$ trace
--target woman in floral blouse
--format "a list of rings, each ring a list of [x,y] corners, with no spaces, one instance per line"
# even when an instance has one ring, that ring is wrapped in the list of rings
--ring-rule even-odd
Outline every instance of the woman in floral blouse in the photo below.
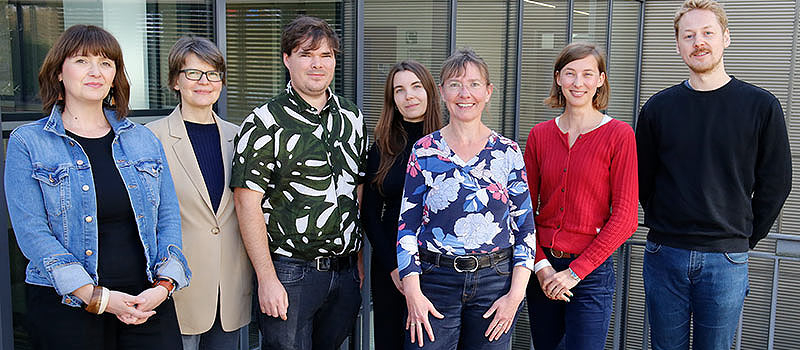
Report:
[[[517,144],[491,130],[481,122],[481,116],[494,88],[490,83],[486,63],[470,49],[463,49],[455,53],[444,62],[440,76],[440,90],[450,115],[450,124],[439,130],[422,138],[414,145],[407,168],[398,233],[397,260],[408,310],[406,328],[409,332],[405,348],[424,347],[428,349],[508,349],[510,336],[533,267],[536,245],[532,211],[522,155]]]

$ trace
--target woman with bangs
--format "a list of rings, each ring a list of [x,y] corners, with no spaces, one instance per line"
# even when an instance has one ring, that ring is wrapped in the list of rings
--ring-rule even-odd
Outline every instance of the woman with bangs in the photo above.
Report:
[[[168,297],[173,291],[188,286],[190,273],[181,249],[181,234],[178,202],[161,144],[149,130],[126,119],[128,111],[129,89],[120,46],[111,34],[99,27],[88,25],[76,25],[67,29],[48,52],[39,74],[40,92],[46,117],[15,129],[9,137],[5,173],[6,197],[10,216],[20,249],[30,261],[26,271],[26,292],[29,333],[34,349],[180,349],[181,341],[173,302]]]
[[[374,312],[375,347],[379,350],[388,349],[402,349],[404,334],[405,302],[398,272],[396,256],[397,225],[406,170],[411,148],[419,138],[441,128],[441,111],[438,91],[433,77],[427,68],[418,62],[411,60],[405,60],[395,64],[390,70],[385,81],[383,109],[375,131],[376,141],[369,150],[367,161],[366,183],[361,210],[361,219],[372,248],[371,263],[371,290]]]
[[[522,152],[515,142],[500,135],[482,123],[481,119],[493,91],[486,62],[470,49],[462,49],[452,54],[442,65],[439,89],[450,115],[449,124],[417,141],[412,148],[406,171],[398,230],[396,257],[408,312],[405,328],[408,332],[405,349],[509,349],[513,329],[533,266],[535,243],[533,216],[526,181]]]
[[[573,43],[564,48],[555,62],[551,92],[545,103],[554,108],[565,108],[557,118],[535,125],[529,133],[525,154],[525,161],[532,202],[538,203],[536,263],[534,269],[538,282],[531,281],[527,291],[532,339],[536,350],[558,349],[577,350],[604,348],[610,321],[615,283],[613,264],[609,256],[631,236],[637,227],[638,189],[636,147],[633,129],[627,123],[614,119],[600,111],[607,107],[610,90],[603,56],[593,44]]]

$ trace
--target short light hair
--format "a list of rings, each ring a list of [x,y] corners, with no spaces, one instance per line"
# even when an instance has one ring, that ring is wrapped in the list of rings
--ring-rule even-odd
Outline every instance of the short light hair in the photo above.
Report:
[[[474,64],[479,70],[487,85],[491,84],[489,74],[488,66],[484,60],[471,48],[466,47],[456,51],[443,62],[440,73],[440,84],[443,85],[447,79],[461,75],[465,73],[467,64]]]
[[[728,19],[725,11],[721,4],[714,0],[685,0],[681,7],[676,12],[674,16],[674,27],[676,39],[679,34],[679,22],[683,16],[690,11],[695,10],[707,10],[713,12],[717,18],[720,25],[724,32],[728,27]]]
[[[593,107],[597,110],[604,110],[608,105],[610,90],[610,85],[604,57],[594,44],[579,42],[568,44],[561,52],[555,62],[553,70],[553,79],[549,96],[545,99],[544,103],[552,108],[562,108],[566,106],[566,100],[563,95],[561,87],[556,83],[556,77],[565,66],[571,62],[582,59],[589,56],[593,56],[596,60],[599,73],[605,75],[603,86],[598,86],[595,94],[592,100]]]
[[[180,101],[180,91],[173,89],[179,78],[187,57],[191,54],[195,54],[198,58],[211,66],[222,75],[222,83],[226,85],[226,63],[223,55],[216,45],[209,40],[205,38],[193,36],[183,36],[172,47],[168,56],[168,64],[169,68],[168,81],[169,89],[174,91]]]

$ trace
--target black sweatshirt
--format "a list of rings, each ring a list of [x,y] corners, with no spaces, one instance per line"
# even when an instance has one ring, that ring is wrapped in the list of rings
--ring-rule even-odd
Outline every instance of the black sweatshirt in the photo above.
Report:
[[[364,188],[361,212],[361,218],[364,229],[372,246],[372,268],[377,269],[382,273],[387,273],[397,268],[397,230],[407,166],[412,146],[423,136],[423,122],[412,123],[403,121],[403,127],[407,134],[407,142],[403,151],[396,158],[394,163],[384,179],[381,193],[372,182],[380,165],[381,154],[376,144],[373,144],[369,151],[367,161],[366,182]]]
[[[677,248],[709,252],[743,252],[753,247],[768,233],[791,189],[791,157],[783,112],[779,101],[768,91],[733,78],[725,85],[713,91],[695,91],[683,84],[675,85],[652,96],[642,108],[636,128],[641,203],[645,213],[645,225],[650,228],[647,240]]]

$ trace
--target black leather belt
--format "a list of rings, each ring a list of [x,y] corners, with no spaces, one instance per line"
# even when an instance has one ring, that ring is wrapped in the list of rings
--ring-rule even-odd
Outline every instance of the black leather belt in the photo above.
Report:
[[[477,255],[470,255],[450,256],[424,250],[419,251],[420,260],[438,266],[454,268],[458,272],[474,272],[479,269],[493,266],[508,259],[512,256],[512,248],[508,248],[494,252]]]
[[[358,259],[357,255],[335,256],[317,257],[312,260],[305,260],[277,255],[273,255],[273,259],[287,261],[298,264],[307,265],[321,272],[332,271],[338,271],[346,269],[356,265]]]

